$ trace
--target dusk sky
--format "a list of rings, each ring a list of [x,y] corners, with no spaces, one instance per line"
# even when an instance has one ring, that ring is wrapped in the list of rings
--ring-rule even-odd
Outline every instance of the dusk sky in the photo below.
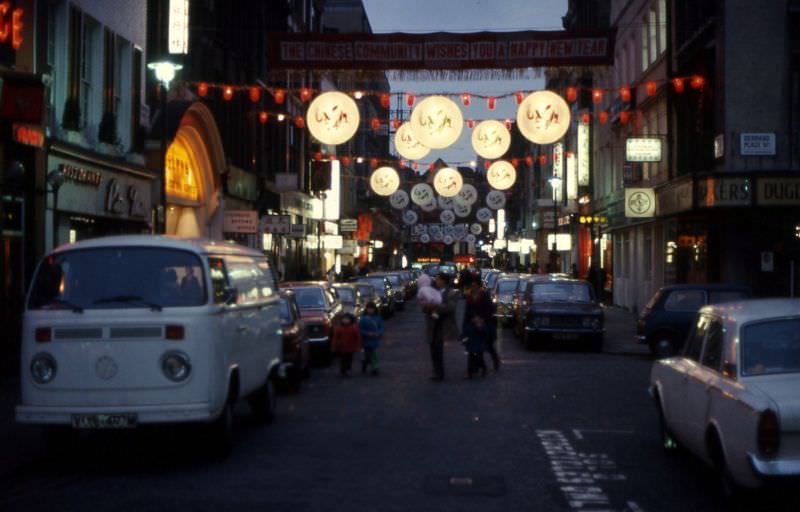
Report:
[[[408,0],[399,2],[395,0],[363,0],[374,32],[404,32],[419,33],[444,31],[451,32],[549,30],[562,30],[561,18],[567,11],[567,0]],[[543,87],[543,79],[532,78],[523,80],[435,81],[409,81],[391,80],[392,91],[423,93],[436,92],[467,92],[494,95],[500,95],[520,90],[537,89]],[[512,97],[498,102],[495,111],[489,111],[484,100],[473,101],[470,107],[461,109],[465,118],[483,119],[488,118],[515,119],[516,105]],[[469,161],[476,158],[470,142],[471,131],[465,127],[460,140],[450,148],[432,151],[423,161],[430,162],[440,157],[449,163]]]

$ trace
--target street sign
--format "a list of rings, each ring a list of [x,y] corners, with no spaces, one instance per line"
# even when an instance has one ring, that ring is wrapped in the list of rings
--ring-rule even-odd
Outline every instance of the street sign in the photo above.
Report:
[[[775,133],[740,133],[740,155],[776,155],[776,137]]]
[[[342,232],[354,232],[358,230],[358,224],[357,219],[341,219],[339,223],[339,230]]]
[[[289,237],[294,238],[304,238],[306,235],[306,224],[291,224],[290,228]]]
[[[655,137],[639,137],[637,138],[630,138],[626,139],[626,162],[660,162],[662,158],[662,139]]]
[[[223,231],[227,233],[258,233],[258,212],[254,210],[225,210],[223,220]]]
[[[264,228],[264,232],[274,234],[289,234],[291,231],[291,217],[288,215],[269,215],[264,217],[263,216]]]

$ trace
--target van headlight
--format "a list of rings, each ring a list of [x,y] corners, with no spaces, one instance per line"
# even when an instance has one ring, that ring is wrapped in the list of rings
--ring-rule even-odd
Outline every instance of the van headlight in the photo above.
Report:
[[[35,382],[39,384],[46,384],[53,380],[57,371],[57,366],[54,358],[49,353],[39,353],[34,356],[30,366],[31,375]]]
[[[184,353],[176,351],[168,352],[162,357],[162,371],[168,379],[174,382],[180,382],[186,380],[189,376],[191,372],[191,365],[189,357]]]

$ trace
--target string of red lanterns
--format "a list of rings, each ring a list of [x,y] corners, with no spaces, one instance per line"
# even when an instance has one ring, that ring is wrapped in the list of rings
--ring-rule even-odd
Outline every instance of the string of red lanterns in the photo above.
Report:
[[[409,168],[417,171],[422,169],[426,172],[435,170],[435,162],[410,162],[405,159],[383,159],[367,156],[343,155],[330,155],[318,151],[311,156],[316,161],[326,160],[331,161],[339,161],[344,168],[349,168],[352,163],[368,163],[372,169],[385,165],[394,166],[401,168]],[[483,161],[484,169],[488,169],[494,162],[501,160],[508,161],[513,167],[518,168],[522,163],[531,168],[537,161],[540,165],[545,165],[556,157],[556,153],[550,154],[544,153],[535,156],[530,154],[522,156],[508,156],[498,159]],[[448,162],[448,166],[455,167],[477,167],[477,160],[469,161],[454,161]],[[369,179],[369,177],[349,176],[350,178]]]

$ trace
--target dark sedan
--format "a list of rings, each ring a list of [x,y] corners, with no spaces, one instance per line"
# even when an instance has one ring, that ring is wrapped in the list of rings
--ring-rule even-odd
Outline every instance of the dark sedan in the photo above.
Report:
[[[280,295],[280,309],[281,327],[283,339],[282,354],[282,375],[287,389],[294,391],[300,390],[303,379],[310,375],[310,358],[308,338],[305,330],[305,326],[295,299],[294,293],[290,290],[281,290]]]
[[[604,311],[596,298],[589,282],[575,279],[554,279],[549,281],[533,282],[529,288],[531,293],[524,298],[528,304],[524,327],[523,340],[527,349],[536,349],[546,341],[559,342],[582,342],[595,351],[602,351],[604,331]]]
[[[376,278],[374,277],[385,278],[389,282],[393,299],[393,304],[396,310],[404,310],[405,306],[406,294],[405,284],[402,279],[399,273],[391,272],[383,272],[379,273],[371,273],[366,276],[368,278]]]
[[[388,279],[382,276],[366,276],[358,278],[357,284],[366,284],[372,286],[375,294],[380,298],[379,311],[384,319],[391,317],[394,313],[395,308],[393,291]]]
[[[305,323],[307,336],[309,340],[312,359],[325,363],[329,363],[332,356],[331,345],[333,331],[343,311],[342,305],[337,299],[329,283],[325,281],[315,281],[311,282],[291,282],[281,283],[281,288],[293,290],[301,317]]]

